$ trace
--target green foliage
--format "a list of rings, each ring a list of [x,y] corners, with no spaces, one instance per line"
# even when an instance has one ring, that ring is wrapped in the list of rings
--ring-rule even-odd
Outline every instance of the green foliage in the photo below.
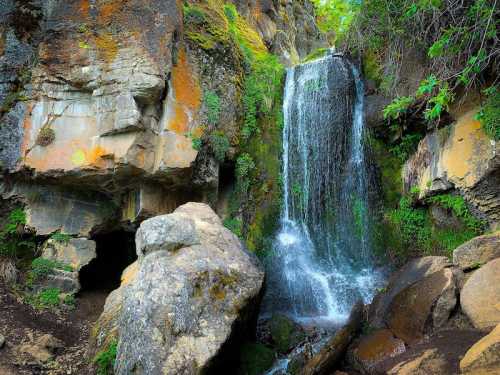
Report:
[[[50,238],[55,241],[64,244],[68,244],[72,237],[68,234],[63,233],[59,232],[55,232],[57,233],[52,234]]]
[[[184,4],[184,23],[186,24],[190,24],[190,23],[198,25],[204,22],[206,16],[204,11],[200,8],[194,5],[186,4]]]
[[[32,253],[35,247],[34,237],[30,234],[24,233],[24,227],[26,223],[26,215],[23,209],[19,208],[16,208],[9,213],[6,222],[0,230],[0,256],[3,256],[11,258],[15,258],[23,255]]]
[[[424,113],[425,118],[428,120],[438,120],[444,110],[448,110],[449,104],[453,101],[454,95],[450,90],[447,84],[444,84],[439,90],[436,96],[434,96],[429,99],[427,108]]]
[[[248,139],[254,134],[259,132],[257,124],[257,115],[268,116],[272,115],[273,104],[281,97],[282,81],[284,74],[284,68],[276,56],[270,54],[266,54],[262,56],[254,56],[251,65],[251,70],[250,74],[246,76],[243,93],[243,104],[245,112],[244,117],[244,124],[242,130],[242,136],[244,140]]]
[[[97,375],[112,375],[117,353],[117,341],[113,340],[105,349],[97,353],[93,361],[97,366]]]
[[[418,134],[407,134],[402,137],[399,143],[394,146],[390,148],[390,152],[396,157],[403,163],[408,159],[411,154],[415,152],[421,139],[422,139],[422,135]]]
[[[215,131],[210,135],[209,139],[210,145],[214,153],[215,157],[219,162],[223,162],[225,160],[226,154],[230,147],[230,143],[226,135],[221,131]]]
[[[313,3],[316,9],[317,22],[321,31],[333,34],[333,38],[330,38],[333,43],[342,39],[344,35],[348,30],[354,18],[359,10],[359,4],[357,1],[343,0],[312,0]]]
[[[44,289],[39,293],[37,297],[41,307],[54,307],[59,306],[60,302],[59,296],[60,292],[61,291],[57,288],[48,288]]]
[[[458,195],[446,194],[439,195],[433,196],[427,199],[427,202],[437,204],[444,208],[448,209],[452,211],[456,217],[460,218],[467,228],[477,234],[481,233],[485,226],[484,222],[474,217],[469,210],[465,201],[462,196]]]
[[[239,156],[236,162],[236,166],[235,171],[237,182],[237,191],[239,192],[240,196],[244,197],[248,194],[248,190],[250,186],[250,175],[251,171],[255,169],[255,163],[252,158],[248,153],[244,153]]]
[[[401,115],[405,114],[408,109],[415,99],[412,97],[397,97],[394,101],[384,108],[383,113],[385,119],[390,119],[397,120]]]
[[[207,109],[207,116],[209,124],[216,126],[219,121],[220,113],[221,109],[220,100],[219,96],[213,91],[208,90],[204,94],[204,103]]]
[[[439,83],[435,75],[432,74],[422,81],[421,82],[418,89],[417,88],[416,97],[420,97],[427,94],[431,94],[434,90],[434,89]]]
[[[242,224],[243,224],[241,220],[236,218],[226,218],[223,223],[224,226],[230,230],[236,235],[240,238],[242,238]]]
[[[69,272],[73,272],[73,268],[69,265],[59,262],[40,257],[33,260],[31,264],[31,268],[27,275],[27,284],[30,286],[36,282],[42,280],[48,276],[48,275],[52,274],[54,270],[58,269]]]
[[[241,366],[239,373],[247,375],[259,375],[265,373],[272,365],[275,359],[275,352],[262,344],[254,343],[247,343],[242,346],[240,358]]]
[[[500,141],[500,91],[497,86],[493,86],[483,91],[486,95],[486,99],[482,106],[480,111],[476,117],[480,122],[486,134],[493,140]]]
[[[224,13],[230,24],[234,24],[235,23],[238,16],[238,13],[236,8],[234,4],[225,4],[224,7]]]

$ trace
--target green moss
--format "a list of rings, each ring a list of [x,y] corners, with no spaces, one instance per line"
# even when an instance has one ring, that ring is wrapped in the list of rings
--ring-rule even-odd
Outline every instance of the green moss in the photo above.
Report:
[[[63,233],[59,232],[55,232],[57,233],[52,234],[50,238],[55,241],[64,244],[68,244],[72,237],[70,235]]]
[[[480,122],[486,134],[493,140],[500,141],[500,91],[497,86],[493,86],[486,90],[485,89],[486,100],[482,106],[480,111],[477,116],[477,118]]]
[[[364,76],[368,79],[372,80],[378,87],[382,82],[383,78],[382,69],[378,56],[373,50],[369,49],[363,57],[363,70]]]
[[[207,117],[209,124],[216,126],[219,121],[220,113],[221,109],[220,102],[220,97],[213,91],[209,90],[204,93],[203,101],[207,109]]]
[[[303,59],[303,63],[311,62],[311,61],[324,57],[329,51],[329,49],[327,48],[319,48],[313,51]]]
[[[60,303],[59,294],[60,296],[60,290],[57,288],[46,288],[41,291],[38,295],[38,299],[40,303],[41,306],[46,307],[55,307],[59,305]]]
[[[274,361],[276,356],[275,352],[264,345],[255,343],[247,343],[242,346],[240,358],[241,366],[239,374],[244,375],[258,375],[262,374],[271,367]]]
[[[240,219],[232,218],[226,218],[223,223],[225,227],[232,231],[234,234],[241,238],[242,236],[242,222]]]
[[[3,256],[15,259],[27,257],[28,258],[32,257],[33,252],[36,246],[34,234],[25,231],[26,220],[26,214],[22,208],[15,208],[7,216],[6,221],[0,229],[0,256]]]
[[[276,315],[272,317],[270,331],[273,342],[278,352],[285,354],[292,348],[302,341],[305,337],[302,331],[298,328],[296,324],[287,317],[282,315]]]
[[[97,353],[93,360],[93,361],[97,366],[97,375],[112,375],[117,353],[117,340],[112,340],[105,349]]]

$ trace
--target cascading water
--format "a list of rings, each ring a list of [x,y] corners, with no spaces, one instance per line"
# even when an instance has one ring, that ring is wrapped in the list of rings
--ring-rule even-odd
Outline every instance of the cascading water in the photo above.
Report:
[[[363,84],[356,69],[343,57],[331,54],[322,59],[289,69],[287,74],[284,103],[283,160],[283,205],[280,230],[275,241],[273,252],[268,261],[268,287],[264,303],[265,311],[288,313],[299,319],[315,318],[340,323],[346,320],[353,304],[359,299],[369,302],[377,285],[383,280],[381,274],[374,266],[371,254],[372,243],[369,219],[368,179],[369,175],[365,158],[363,104],[364,91]]]

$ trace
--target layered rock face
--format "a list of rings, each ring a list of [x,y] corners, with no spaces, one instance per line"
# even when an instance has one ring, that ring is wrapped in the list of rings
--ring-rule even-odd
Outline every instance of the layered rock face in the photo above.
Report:
[[[142,223],[136,238],[138,261],[124,272],[122,286],[108,297],[104,311],[96,324],[93,351],[105,347],[113,337],[118,337],[118,349],[115,370],[116,374],[200,374],[219,365],[218,360],[225,358],[226,368],[234,358],[224,357],[231,348],[231,341],[244,338],[263,283],[264,274],[252,256],[245,252],[238,238],[223,226],[219,218],[206,204],[189,203],[180,207],[171,214],[150,219]]]
[[[458,190],[476,210],[476,212],[493,224],[500,220],[500,149],[498,143],[488,138],[482,129],[480,123],[474,117],[479,109],[475,108],[457,116],[457,121],[448,129],[441,129],[427,135],[420,143],[417,151],[405,164],[403,175],[405,190],[409,192],[412,187],[418,187],[420,191],[420,198],[453,189]]]
[[[220,128],[230,140],[236,139],[241,122],[240,78],[244,73],[238,53],[230,49],[220,59],[185,37],[183,7],[175,0],[92,1],[83,0],[71,2],[59,1],[46,2],[28,1],[26,6],[4,0],[0,56],[2,64],[0,99],[4,125],[0,130],[0,165],[14,177],[2,182],[3,198],[21,197],[32,209],[27,223],[44,235],[58,229],[70,234],[87,235],[112,219],[135,221],[170,211],[190,199],[205,199],[206,191],[217,192],[219,165],[209,150],[200,150],[193,146],[193,139],[200,138],[210,125],[205,95],[210,89],[220,91]],[[315,25],[312,5],[306,1],[295,4],[269,1],[253,4],[237,3],[238,9],[260,42],[264,43],[286,63],[296,62],[323,41]],[[63,215],[69,210],[78,215],[85,211],[85,225],[78,227]],[[20,9],[29,16],[31,30],[23,30],[18,21]],[[112,215],[102,216],[102,206]],[[58,213],[50,215],[43,213],[51,209]],[[26,71],[27,77],[19,78]]]

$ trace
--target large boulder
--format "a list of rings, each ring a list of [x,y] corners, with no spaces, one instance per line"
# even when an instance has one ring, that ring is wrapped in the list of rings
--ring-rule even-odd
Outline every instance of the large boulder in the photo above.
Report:
[[[476,328],[485,330],[490,329],[500,323],[500,258],[491,261],[474,272],[470,278],[466,282],[461,292],[461,307]]]
[[[456,278],[453,271],[449,268],[445,268],[432,274],[404,289],[398,294],[394,298],[389,307],[387,321],[389,327],[396,336],[402,339],[407,343],[413,343],[423,338],[427,330],[437,328],[443,327],[448,319],[457,302],[457,292]]]
[[[398,364],[387,372],[388,375],[418,375],[441,374],[441,375],[448,374],[452,375],[448,370],[448,365],[446,360],[442,354],[436,349],[428,349],[415,358],[411,360]]]
[[[494,330],[477,342],[468,350],[463,358],[460,362],[460,369],[465,374],[483,375],[492,374],[500,374],[500,323]]]
[[[263,282],[264,274],[254,257],[246,252],[238,238],[223,226],[219,218],[206,204],[189,203],[180,207],[172,214],[176,223],[173,229],[194,225],[193,241],[173,241],[177,244],[183,243],[182,247],[158,244],[158,236],[146,232],[159,230],[170,245],[172,236],[161,228],[163,224],[168,226],[173,222],[162,217],[154,218],[142,224],[137,235],[139,260],[125,271],[122,280],[122,286],[108,297],[105,308],[94,329],[94,351],[107,345],[110,336],[118,338],[117,358],[115,368],[115,374],[199,374],[218,366],[221,358],[227,359],[226,369],[231,366],[234,355],[223,356],[235,348],[231,340],[243,339],[255,309]],[[154,251],[148,251],[148,242],[143,239],[154,239]]]
[[[476,237],[460,246],[453,251],[453,263],[457,266],[464,270],[468,270],[477,267],[490,261],[496,258],[500,258],[500,231],[497,232]]]
[[[375,373],[375,367],[382,361],[388,358],[393,357],[405,352],[405,345],[403,341],[395,337],[391,331],[387,329],[379,329],[359,339],[348,352],[348,359],[350,364],[358,370],[364,373]]]
[[[380,328],[384,327],[384,320],[387,315],[388,309],[395,296],[410,285],[425,278],[425,277],[452,265],[446,257],[434,256],[429,256],[411,260],[399,270],[392,275],[385,290],[380,293],[374,298],[373,302],[370,306],[369,313],[370,324],[375,327]]]

